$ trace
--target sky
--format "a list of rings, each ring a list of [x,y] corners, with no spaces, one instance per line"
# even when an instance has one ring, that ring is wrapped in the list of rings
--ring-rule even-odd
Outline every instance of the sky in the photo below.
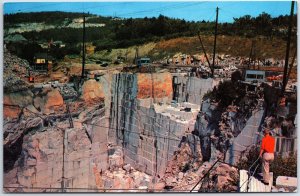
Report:
[[[216,16],[216,7],[219,7],[219,22],[233,22],[233,16],[235,18],[246,15],[250,15],[254,17],[258,16],[260,13],[265,12],[274,17],[281,15],[285,15],[290,13],[291,3],[290,1],[224,1],[215,2],[217,1],[195,1],[151,2],[126,2],[123,1],[119,2],[42,2],[10,2],[4,4],[4,14],[12,13],[25,12],[56,11],[79,12],[88,12],[94,14],[105,16],[113,16],[125,18],[131,18],[156,17],[161,14],[170,17],[184,19],[188,21],[201,21],[203,20],[214,21]],[[296,14],[297,6],[297,2],[294,9]]]

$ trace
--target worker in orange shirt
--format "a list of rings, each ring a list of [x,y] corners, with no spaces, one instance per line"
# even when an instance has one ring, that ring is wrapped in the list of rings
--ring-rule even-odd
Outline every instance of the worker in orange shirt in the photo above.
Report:
[[[270,166],[270,161],[271,163],[274,159],[275,142],[275,138],[270,135],[270,129],[266,128],[265,128],[263,132],[264,132],[264,136],[262,140],[261,147],[259,155],[262,159],[262,166],[263,180],[262,180],[265,185],[267,185],[269,184],[270,176],[269,172]]]

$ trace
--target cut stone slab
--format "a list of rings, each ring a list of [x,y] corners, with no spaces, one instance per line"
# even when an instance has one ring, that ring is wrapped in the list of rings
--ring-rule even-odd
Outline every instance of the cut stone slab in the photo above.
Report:
[[[293,187],[297,187],[297,178],[295,177],[282,176],[278,176],[276,180],[276,186],[284,186]]]

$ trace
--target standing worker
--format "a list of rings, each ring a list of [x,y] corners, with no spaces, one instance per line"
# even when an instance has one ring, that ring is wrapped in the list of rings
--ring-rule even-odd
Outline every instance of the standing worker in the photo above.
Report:
[[[34,77],[32,76],[31,75],[30,69],[28,72],[28,78],[30,83],[34,83]]]
[[[274,160],[275,138],[270,135],[270,129],[266,128],[265,128],[263,132],[264,132],[264,136],[262,140],[261,147],[259,155],[260,158],[262,158],[262,168],[263,178],[262,182],[266,185],[269,185],[270,177],[269,171],[270,167],[270,162]]]

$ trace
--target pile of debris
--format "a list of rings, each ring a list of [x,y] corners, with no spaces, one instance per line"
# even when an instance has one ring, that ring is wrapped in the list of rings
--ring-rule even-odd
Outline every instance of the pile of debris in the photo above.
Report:
[[[142,192],[148,191],[152,186],[152,177],[146,174],[136,170],[128,164],[124,165],[124,166],[117,169],[104,171],[101,177],[102,177],[103,183],[103,188],[108,190],[107,192],[111,191],[112,192],[116,192],[118,188],[120,192],[128,191],[137,192],[139,191]],[[136,190],[139,189],[141,190]]]
[[[174,158],[170,161],[165,173],[164,177],[160,179],[158,183],[153,186],[166,189],[163,191],[186,192],[194,191],[209,192],[220,192],[224,191],[228,192],[237,191],[238,189],[237,185],[238,181],[238,170],[235,168],[224,163],[218,162],[214,167],[212,162],[205,162],[203,163],[200,151],[200,149],[197,150],[198,155],[193,154],[191,147],[188,143],[182,143],[182,144],[179,150],[175,152]]]
[[[7,92],[14,92],[18,91],[27,90],[29,85],[23,80],[26,76],[30,67],[28,62],[27,61],[17,57],[17,56],[11,54],[10,52],[6,51],[4,54],[4,63],[3,61],[4,66],[3,79],[4,91]]]
[[[15,55],[11,54],[9,51],[5,51],[4,54],[4,72],[8,70],[14,71],[14,72],[26,74],[26,72],[30,67],[28,61],[20,58]]]
[[[77,92],[74,88],[74,87],[68,84],[64,84],[66,85],[61,86],[59,89],[60,92],[64,99],[64,100],[72,98],[74,98],[78,97],[78,93]]]
[[[29,85],[20,78],[14,74],[4,74],[3,77],[3,81],[4,91],[9,93],[11,92],[24,91],[28,89]]]
[[[238,169],[229,165],[224,163],[220,163],[211,170],[211,171],[203,181],[200,187],[199,192],[234,192],[238,191],[238,184],[239,174]]]
[[[173,158],[169,163],[165,172],[165,174],[161,180],[160,178],[159,184],[163,184],[166,190],[175,191],[179,191],[190,190],[202,176],[202,172],[203,168],[202,159],[199,147],[196,154],[196,157],[193,153],[191,148],[188,143],[182,143],[180,148],[175,152]]]
[[[122,148],[118,147],[110,147],[108,151],[110,155],[109,156],[109,167],[107,170],[98,172],[96,163],[93,169],[95,174],[96,180],[96,184],[98,188],[107,192],[122,192],[126,191],[131,192],[148,192],[153,187],[152,182],[152,177],[142,172],[138,171],[129,164],[124,164]]]

